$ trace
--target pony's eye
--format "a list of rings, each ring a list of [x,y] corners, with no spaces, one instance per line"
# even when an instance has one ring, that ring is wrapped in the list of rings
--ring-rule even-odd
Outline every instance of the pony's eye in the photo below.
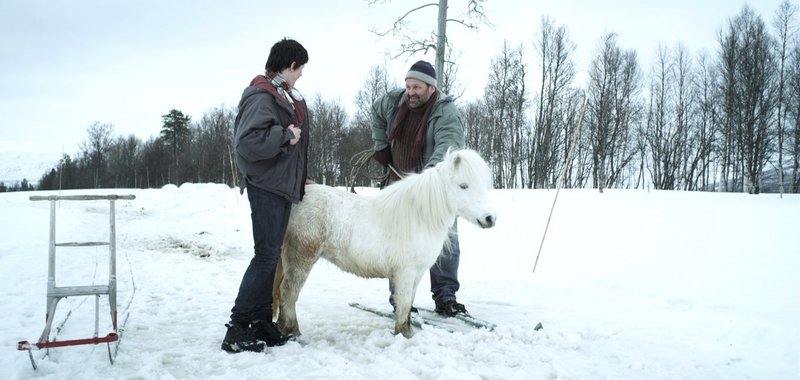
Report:
[[[467,189],[469,188],[468,184],[464,183],[462,183],[458,186],[462,189]]]

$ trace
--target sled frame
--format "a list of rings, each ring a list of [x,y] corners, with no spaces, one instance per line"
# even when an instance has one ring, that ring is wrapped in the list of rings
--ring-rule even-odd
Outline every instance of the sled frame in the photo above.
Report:
[[[32,196],[28,198],[32,201],[50,201],[50,214],[48,268],[45,326],[37,342],[19,341],[17,345],[18,350],[28,352],[34,371],[38,366],[31,351],[70,346],[107,343],[110,364],[114,362],[110,344],[119,340],[117,317],[116,241],[115,206],[115,200],[135,200],[135,195],[113,195],[68,195]],[[106,199],[109,203],[109,241],[67,242],[56,242],[56,201],[97,201]],[[68,286],[56,286],[56,250],[60,247],[91,247],[107,246],[109,253],[109,276],[108,283],[104,285]],[[50,334],[58,302],[63,298],[74,296],[95,296],[95,318],[94,333],[91,338],[64,340],[50,340]],[[99,336],[99,313],[101,296],[108,296],[110,314],[113,330],[104,336]]]

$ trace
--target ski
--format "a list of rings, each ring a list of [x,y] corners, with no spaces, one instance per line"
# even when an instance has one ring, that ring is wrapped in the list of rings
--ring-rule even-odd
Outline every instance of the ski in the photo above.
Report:
[[[389,312],[384,310],[374,308],[355,302],[350,302],[349,306],[381,316],[387,318],[394,320],[395,316],[393,312]],[[422,326],[423,322],[418,319],[414,319],[412,315],[411,325],[418,328],[423,328]]]
[[[426,325],[446,330],[447,332],[465,331],[465,329],[471,329],[480,328],[492,331],[496,326],[495,324],[465,315],[461,315],[462,318],[442,316],[430,309],[417,307],[420,313],[412,313],[411,318],[411,325],[418,328],[424,328],[423,325]],[[352,307],[372,313],[386,318],[395,319],[394,313],[353,302],[349,304]]]
[[[493,332],[497,325],[491,322],[474,317],[467,313],[463,314],[457,314],[453,316],[445,316],[435,312],[435,310],[427,308],[421,307],[417,307],[418,310],[423,311],[429,314],[435,315],[438,319],[446,319],[453,318],[462,321],[463,323],[476,328],[481,328],[486,329]]]

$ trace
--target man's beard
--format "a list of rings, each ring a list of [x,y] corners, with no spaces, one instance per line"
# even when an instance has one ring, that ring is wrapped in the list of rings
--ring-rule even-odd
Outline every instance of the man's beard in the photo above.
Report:
[[[425,104],[429,98],[427,99],[422,99],[422,97],[418,96],[416,97],[409,97],[408,100],[408,104],[410,108],[417,108]]]

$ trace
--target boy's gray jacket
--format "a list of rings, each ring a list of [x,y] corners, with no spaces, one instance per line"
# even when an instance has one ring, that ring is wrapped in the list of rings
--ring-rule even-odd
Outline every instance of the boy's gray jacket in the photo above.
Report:
[[[304,194],[304,186],[307,175],[306,166],[309,135],[308,127],[299,122],[292,107],[287,101],[277,98],[264,88],[249,86],[244,91],[239,104],[239,111],[235,119],[234,132],[234,144],[236,164],[242,176],[240,192],[249,184],[281,196],[293,203],[301,201]],[[293,133],[286,128],[293,123],[302,129],[301,139],[295,146],[288,143],[293,137]],[[303,110],[307,109],[303,101]]]
[[[438,99],[428,119],[420,170],[434,166],[443,159],[448,149],[463,149],[465,144],[464,130],[459,111],[454,103],[452,96],[446,96],[437,89]],[[377,100],[372,107],[372,136],[374,144],[373,148],[376,152],[385,149],[388,145],[387,139],[401,103],[406,101],[405,89],[398,89],[389,92]]]

